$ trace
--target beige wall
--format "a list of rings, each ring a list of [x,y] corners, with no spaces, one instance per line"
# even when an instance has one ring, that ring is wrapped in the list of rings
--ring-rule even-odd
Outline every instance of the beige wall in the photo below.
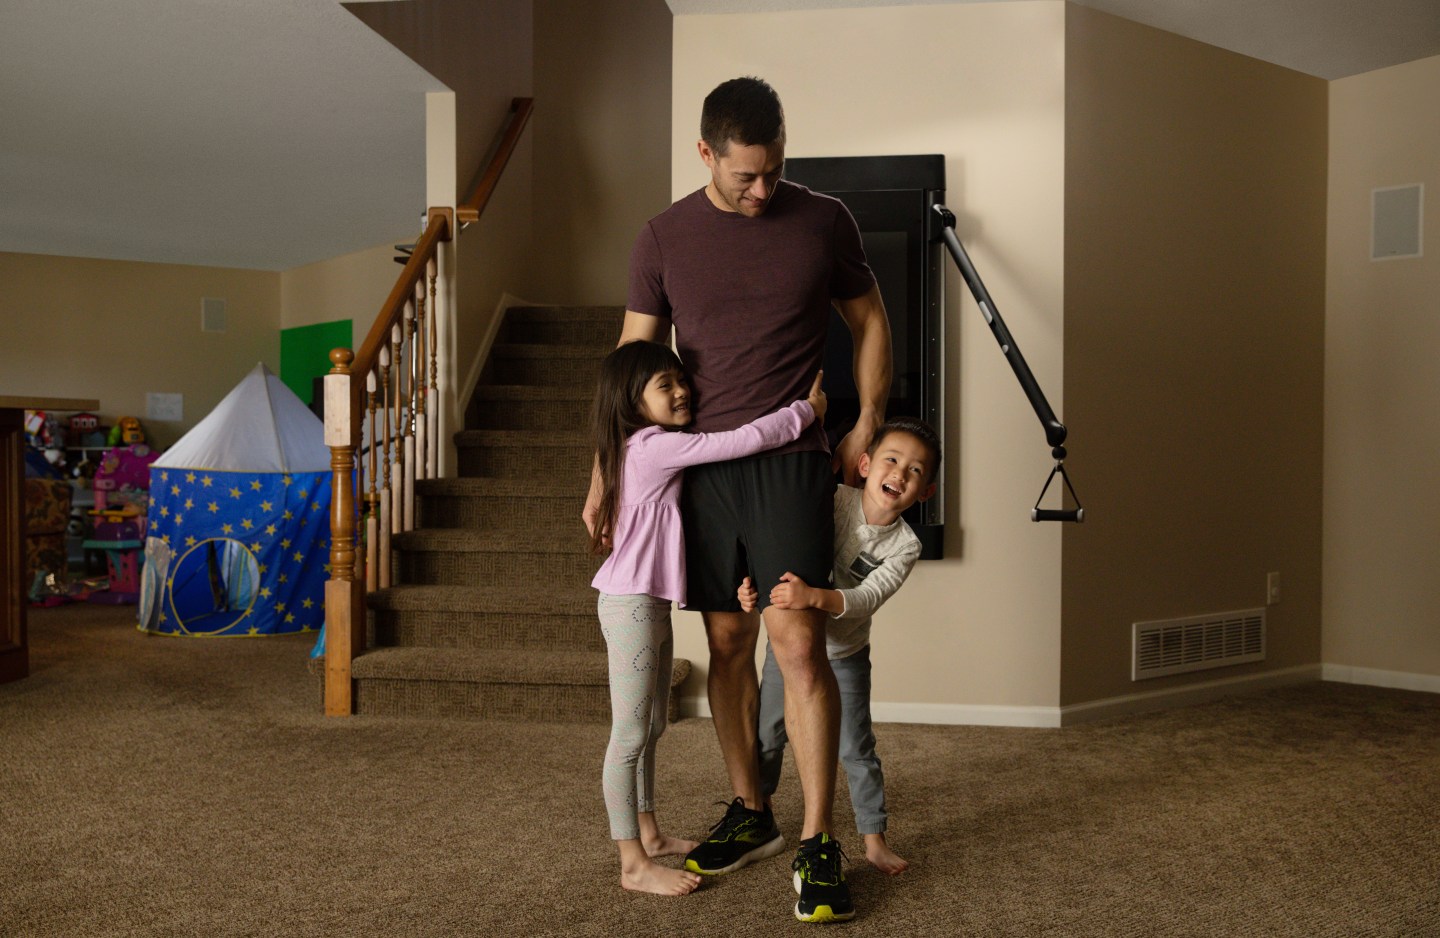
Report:
[[[287,329],[346,319],[352,319],[354,333],[352,349],[358,349],[403,268],[393,260],[398,254],[393,245],[414,242],[417,234],[399,236],[390,243],[282,272],[280,276],[280,328]]]
[[[716,83],[738,75],[757,74],[773,83],[786,106],[789,157],[945,153],[949,203],[959,217],[959,233],[1055,409],[1061,410],[1064,90],[1064,3],[1040,1],[675,18],[672,198],[703,186],[707,176],[695,150],[701,101]],[[874,697],[880,718],[978,722],[1026,720],[1031,708],[1052,710],[1059,702],[1060,634],[1060,530],[1028,522],[1028,512],[1051,465],[1040,426],[952,266],[946,273],[946,560],[920,563],[905,587],[875,618]],[[697,615],[681,613],[676,620],[676,653],[703,667],[708,657]],[[703,680],[693,676],[682,693],[703,698]]]
[[[1087,523],[1064,530],[1062,702],[1067,705],[1320,662],[1320,541],[1325,249],[1326,82],[1071,4],[1067,40],[1065,323],[1065,402],[1072,443],[1069,465],[1087,509]],[[1130,623],[1264,606],[1269,571],[1282,574],[1282,601],[1269,609],[1267,662],[1178,677],[1130,681]]]
[[[410,0],[406,2],[350,4],[347,8],[455,92],[458,199],[466,198],[507,118],[512,98],[534,96],[534,0]],[[463,378],[481,352],[498,302],[505,293],[527,296],[534,281],[529,269],[533,229],[533,128],[525,134],[482,220],[460,233],[457,242],[457,309],[455,342],[458,374]],[[423,207],[417,206],[416,228],[417,236]]]
[[[535,7],[535,168],[534,187],[536,280],[531,298],[539,302],[624,305],[628,259],[633,239],[645,221],[669,205],[672,17],[664,0],[633,0],[624,4],[600,4],[587,0],[547,0]]]
[[[1324,657],[1329,675],[1440,691],[1440,587],[1434,560],[1440,553],[1440,493],[1435,470],[1440,414],[1440,212],[1434,208],[1440,180],[1440,56],[1431,58],[1334,82],[1330,86],[1329,264],[1327,277],[1324,562]],[[1370,261],[1371,188],[1415,183],[1425,185],[1423,258]]]
[[[140,416],[155,446],[168,447],[200,420],[260,361],[279,372],[280,275],[274,272],[0,253],[0,316],[6,338],[0,344],[0,392],[98,399],[105,423],[125,415]],[[163,422],[146,420],[146,393],[182,393],[184,420]],[[227,306],[228,331],[213,334],[201,330],[201,299],[225,299]]]

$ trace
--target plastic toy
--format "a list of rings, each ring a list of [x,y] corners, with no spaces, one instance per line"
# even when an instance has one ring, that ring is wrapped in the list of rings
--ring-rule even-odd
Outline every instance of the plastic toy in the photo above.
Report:
[[[80,438],[84,434],[97,430],[99,426],[99,417],[92,413],[82,412],[71,415],[69,422],[70,431]]]
[[[115,426],[111,428],[108,440],[108,445],[115,446],[141,444],[145,443],[145,434],[142,426],[138,418],[127,416],[119,418]]]

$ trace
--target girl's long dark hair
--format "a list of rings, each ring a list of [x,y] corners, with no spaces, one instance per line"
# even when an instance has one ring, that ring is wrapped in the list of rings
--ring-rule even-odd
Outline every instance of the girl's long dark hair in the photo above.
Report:
[[[601,482],[601,490],[595,526],[590,538],[590,548],[593,553],[603,553],[605,549],[604,537],[612,532],[618,509],[620,480],[629,436],[652,423],[645,415],[641,403],[644,390],[653,375],[665,371],[683,371],[681,362],[669,347],[655,342],[640,340],[621,345],[603,360],[591,421]]]

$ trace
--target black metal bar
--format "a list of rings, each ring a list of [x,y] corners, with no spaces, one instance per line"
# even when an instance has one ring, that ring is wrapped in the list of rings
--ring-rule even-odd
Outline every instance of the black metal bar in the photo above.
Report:
[[[999,312],[955,233],[955,216],[942,203],[933,206],[941,221],[940,235],[975,298],[1001,349],[1012,368],[1044,429],[1050,447],[1059,447],[1065,442],[1067,432],[1065,427],[1056,417],[1013,338],[1008,331]]]

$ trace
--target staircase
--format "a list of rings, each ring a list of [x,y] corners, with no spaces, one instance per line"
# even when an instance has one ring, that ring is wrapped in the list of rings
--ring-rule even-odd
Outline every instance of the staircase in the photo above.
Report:
[[[417,482],[417,528],[393,539],[398,585],[369,594],[369,651],[354,659],[355,713],[396,716],[436,716],[525,721],[610,722],[606,653],[595,610],[596,593],[589,584],[601,560],[589,554],[581,514],[594,452],[586,431],[600,361],[614,346],[624,312],[618,308],[517,307],[509,309],[467,412],[466,429],[456,435],[459,477]],[[676,659],[672,691],[689,675],[690,662]],[[671,693],[671,720],[678,716],[676,694]]]

